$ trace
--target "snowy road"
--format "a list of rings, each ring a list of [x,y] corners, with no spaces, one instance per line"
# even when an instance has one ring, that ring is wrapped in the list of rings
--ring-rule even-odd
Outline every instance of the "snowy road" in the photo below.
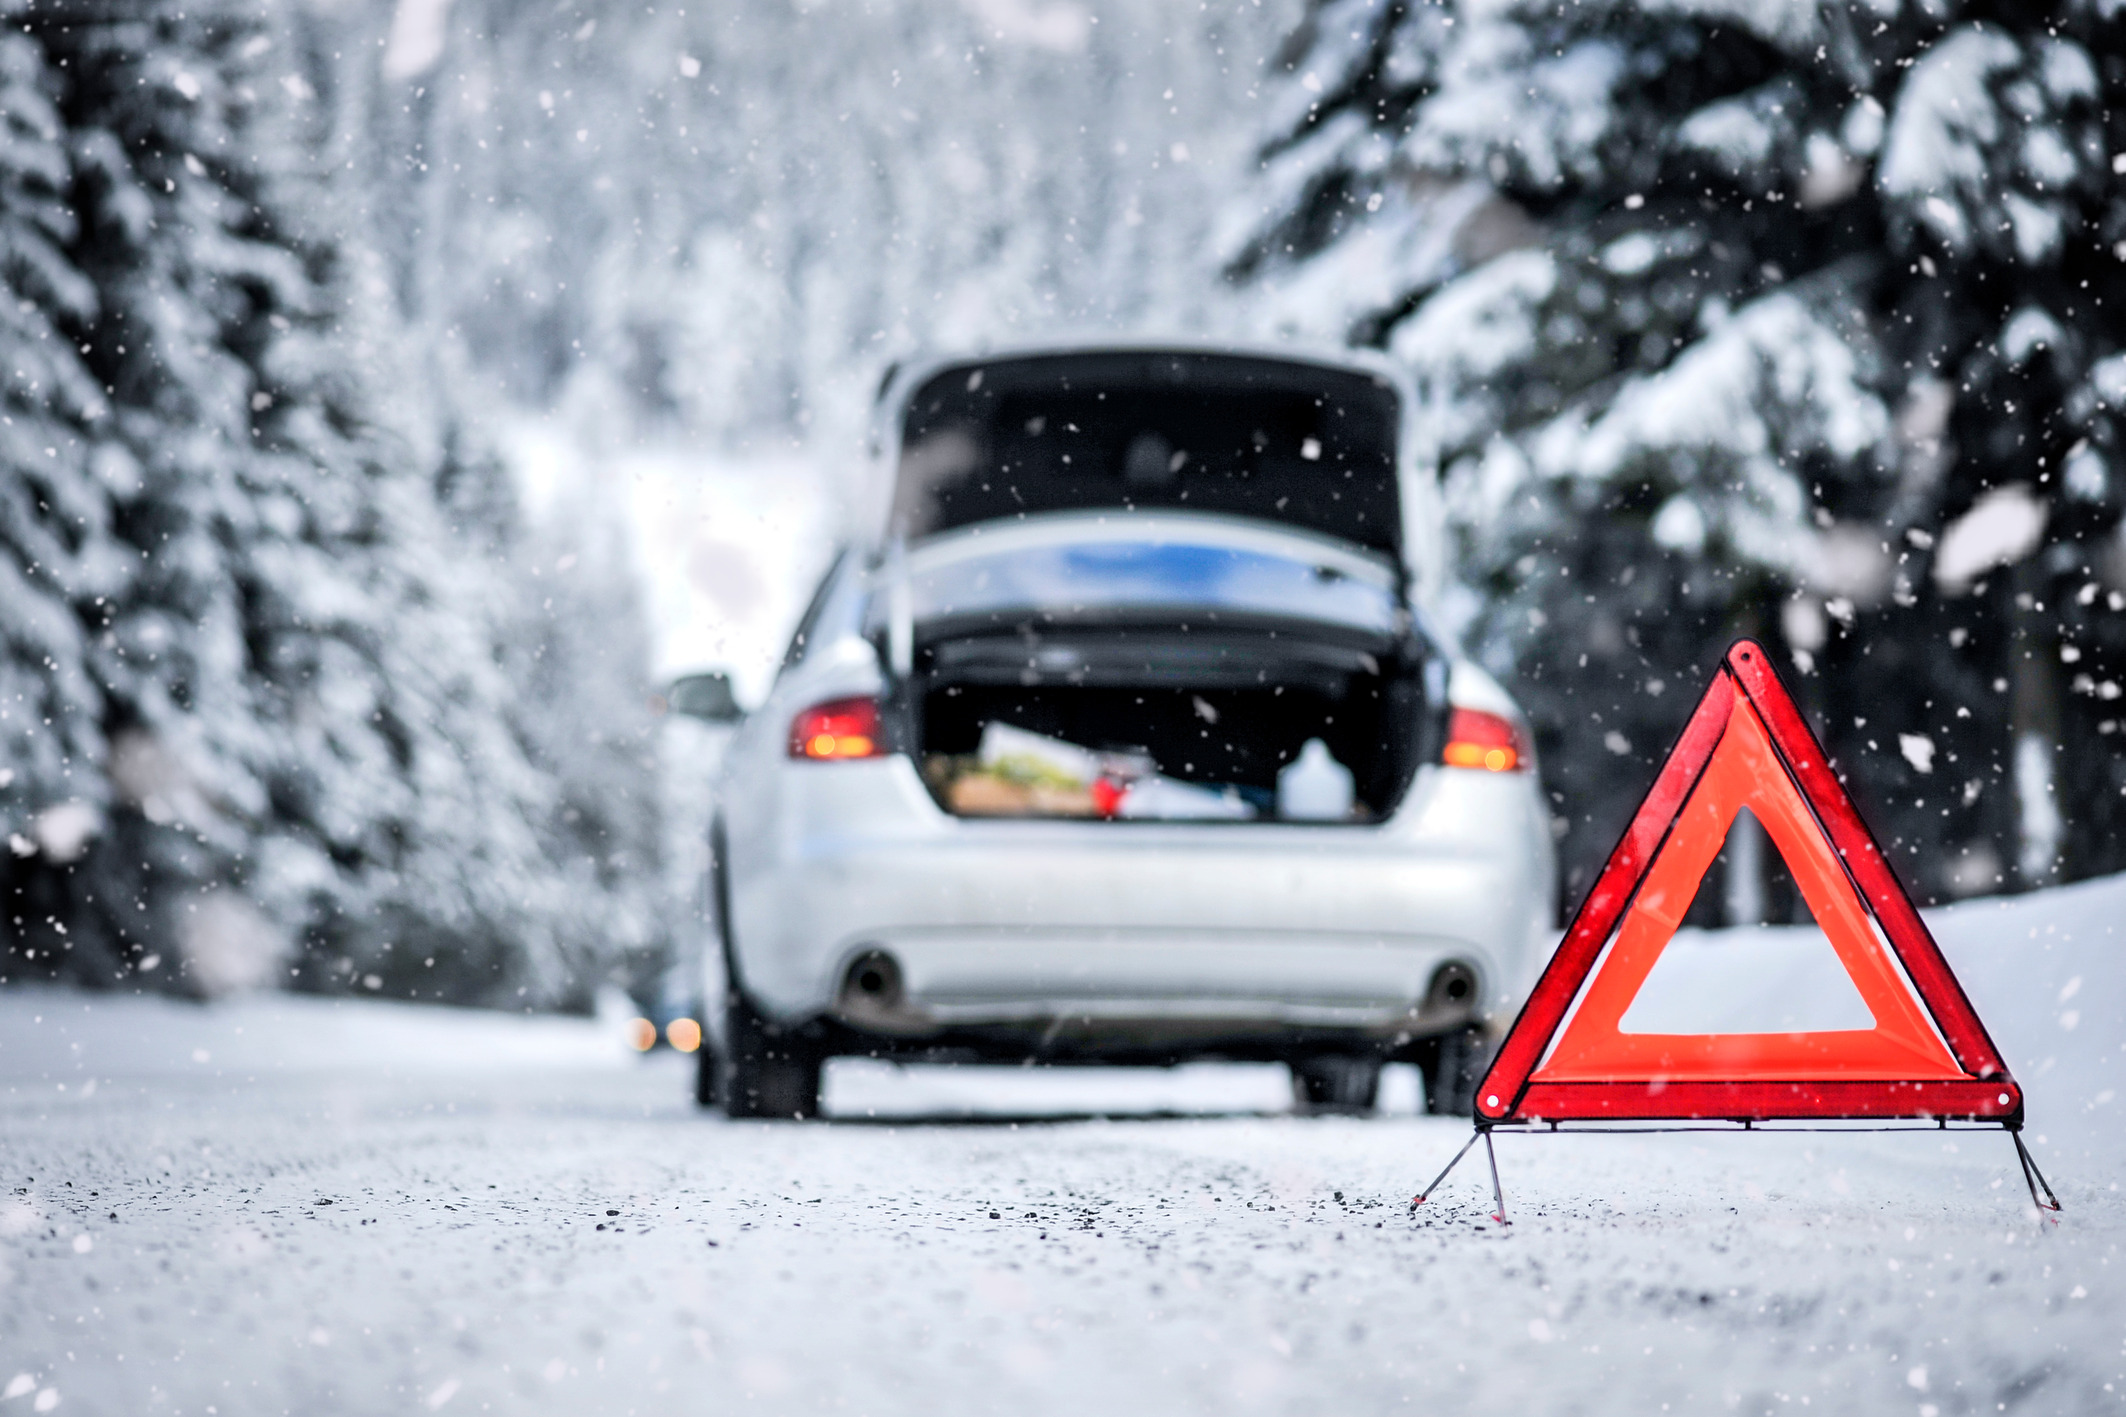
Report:
[[[2083,1012],[2041,1063],[2014,1016],[1995,1030],[2029,1078],[2038,1148],[2069,1210],[2050,1234],[2033,1223],[2001,1135],[1504,1137],[1499,1148],[1515,1225],[1492,1227],[1478,1169],[1468,1167],[1413,1221],[1402,1203],[1467,1135],[1462,1125],[1404,1115],[1362,1121],[1283,1116],[1280,1074],[1245,1068],[1138,1074],[836,1069],[823,1124],[727,1123],[686,1105],[681,1059],[631,1060],[595,1025],[283,998],[201,1008],[37,990],[0,995],[0,1414],[498,1413],[1654,1412],[2083,1413],[2126,1409],[2126,1223],[2108,1107],[2082,1095],[2116,1066],[2119,969],[2069,991]],[[1965,955],[1980,1003],[2015,979],[2054,1031],[2059,972],[2087,969],[2071,939],[1993,974]],[[2083,929],[2116,901],[2086,896]]]

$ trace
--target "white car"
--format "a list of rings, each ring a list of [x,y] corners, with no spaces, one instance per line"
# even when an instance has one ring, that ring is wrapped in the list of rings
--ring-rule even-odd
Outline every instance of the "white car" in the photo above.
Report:
[[[705,954],[700,1100],[739,1116],[811,1116],[826,1057],[1164,1065],[1198,1057],[1286,1061],[1303,1105],[1369,1109],[1384,1060],[1420,1063],[1431,1109],[1467,1113],[1489,1022],[1509,1017],[1534,976],[1554,918],[1554,856],[1524,721],[1507,694],[1434,634],[1420,605],[1440,571],[1437,496],[1408,429],[1409,393],[1389,365],[1363,357],[1167,347],[1055,349],[927,363],[892,374],[879,404],[877,507],[822,581],[766,702],[748,716],[725,756],[712,841],[713,945]]]

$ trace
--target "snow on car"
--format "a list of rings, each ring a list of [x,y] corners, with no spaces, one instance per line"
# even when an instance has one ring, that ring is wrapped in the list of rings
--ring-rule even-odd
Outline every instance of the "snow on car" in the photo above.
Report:
[[[1524,721],[1501,687],[1456,654],[1424,613],[1422,587],[1439,575],[1435,499],[1407,426],[1409,395],[1389,366],[1362,358],[1166,348],[1081,348],[929,363],[892,377],[882,402],[876,514],[826,573],[767,700],[740,729],[725,758],[712,837],[716,940],[704,953],[700,1099],[742,1116],[810,1116],[829,1056],[1162,1064],[1207,1057],[1288,1062],[1303,1102],[1370,1109],[1385,1060],[1419,1063],[1434,1110],[1465,1111],[1489,1021],[1511,1016],[1554,919],[1554,864]]]

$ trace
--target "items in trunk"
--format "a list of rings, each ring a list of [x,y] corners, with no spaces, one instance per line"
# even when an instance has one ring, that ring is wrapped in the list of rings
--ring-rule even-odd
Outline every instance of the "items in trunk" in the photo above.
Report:
[[[1288,820],[1351,820],[1354,807],[1352,776],[1318,739],[1309,740],[1298,759],[1280,775],[1276,796],[1238,785],[1191,783],[1160,774],[1150,756],[1140,750],[1099,751],[997,722],[986,723],[975,755],[928,754],[924,775],[950,811],[962,816],[1118,818],[1130,820],[1246,821],[1272,816]]]
[[[976,755],[932,754],[925,761],[925,771],[951,811],[963,816],[1024,816],[1087,817],[1102,815],[1093,787],[1103,778],[1100,757],[1083,747],[997,723],[986,725]]]
[[[1350,818],[1355,800],[1354,778],[1349,768],[1337,761],[1320,738],[1309,738],[1296,759],[1277,775],[1277,815],[1285,820],[1338,821]]]
[[[1390,815],[1422,763],[1436,760],[1441,715],[1429,701],[1424,658],[1411,647],[1330,624],[1233,624],[1206,610],[1206,623],[1172,610],[1143,626],[1103,617],[1096,623],[1047,626],[1040,618],[1003,625],[915,626],[911,681],[897,706],[939,805],[958,814],[1238,821],[1377,822]]]

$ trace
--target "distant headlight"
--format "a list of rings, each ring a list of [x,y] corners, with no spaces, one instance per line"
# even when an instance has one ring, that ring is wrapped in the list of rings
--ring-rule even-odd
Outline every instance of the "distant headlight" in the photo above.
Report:
[[[691,1018],[682,1017],[672,1020],[666,1027],[665,1034],[667,1042],[676,1050],[682,1053],[696,1052],[702,1043],[702,1029],[700,1023]]]
[[[812,706],[795,716],[791,724],[788,748],[790,757],[817,760],[841,760],[867,758],[882,755],[879,703],[872,697],[854,697],[834,700]]]
[[[646,1052],[655,1046],[659,1032],[654,1023],[646,1018],[638,1017],[630,1020],[627,1025],[627,1038],[631,1046],[638,1051]]]
[[[1456,707],[1450,717],[1447,743],[1441,760],[1451,766],[1502,772],[1517,770],[1527,764],[1530,754],[1525,732],[1518,724],[1502,716],[1483,711]]]

